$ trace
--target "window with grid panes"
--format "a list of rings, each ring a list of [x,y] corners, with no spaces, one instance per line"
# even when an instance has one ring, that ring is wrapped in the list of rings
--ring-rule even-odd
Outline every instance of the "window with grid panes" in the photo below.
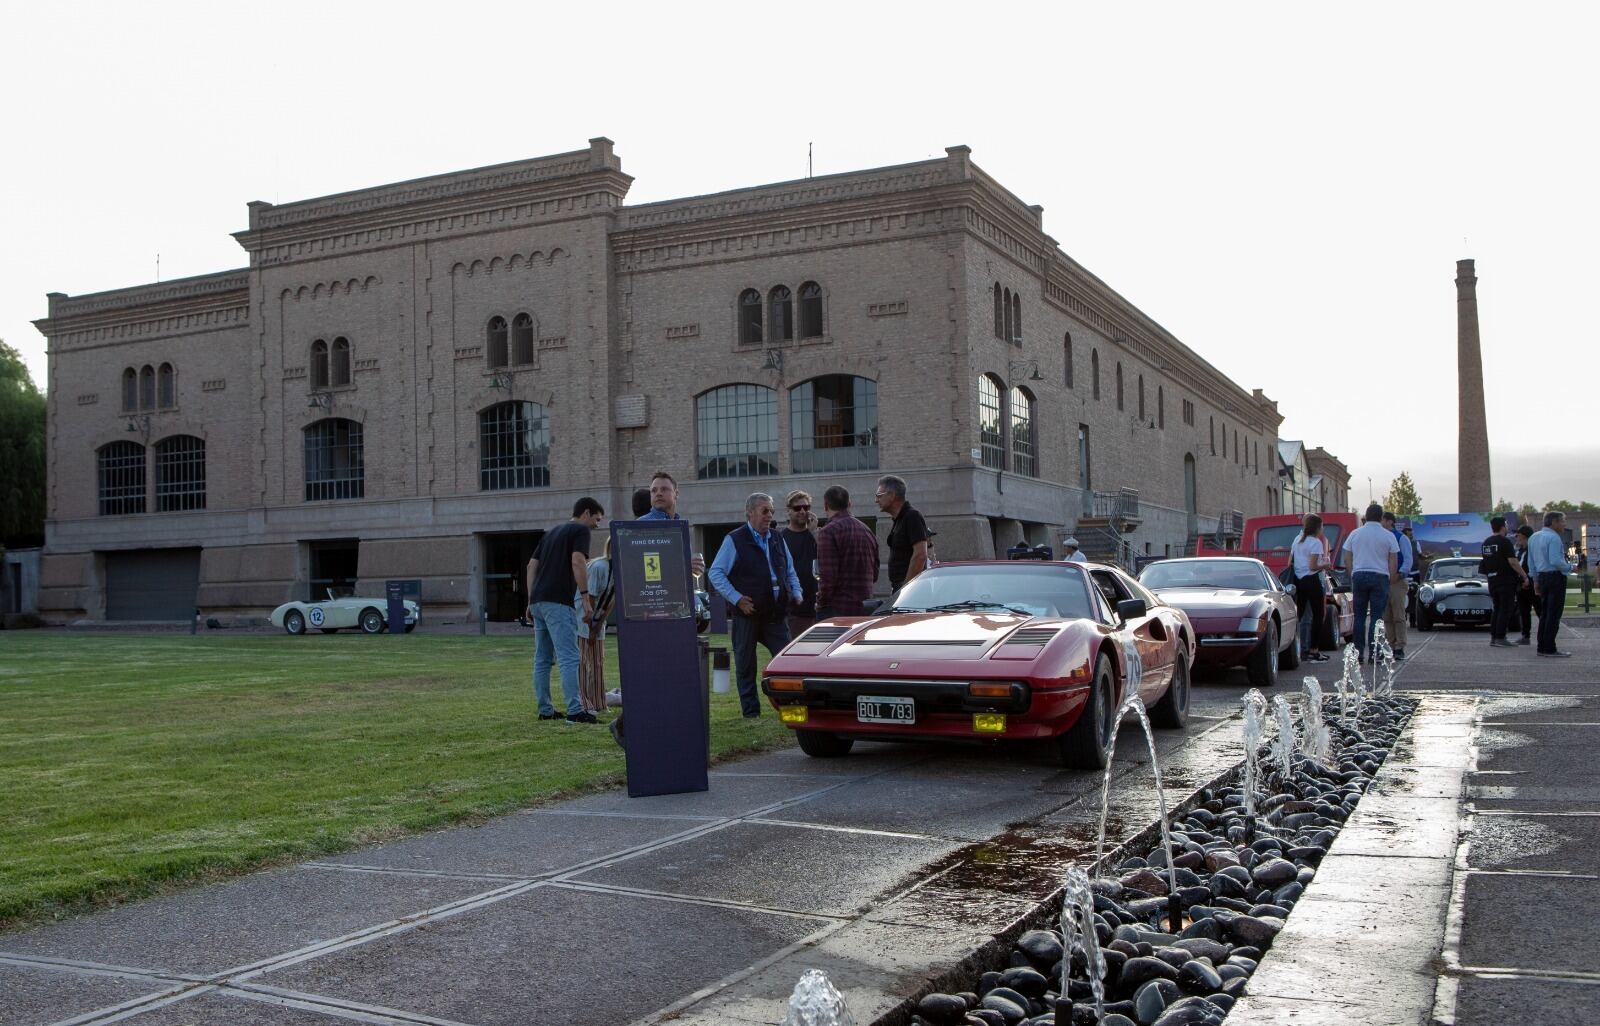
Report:
[[[180,435],[164,439],[155,446],[155,488],[157,512],[167,512],[206,509],[205,441],[196,436]]]
[[[143,445],[129,441],[116,441],[102,447],[97,454],[99,515],[141,514],[146,512],[146,451]]]
[[[309,425],[304,432],[305,500],[310,501],[364,498],[364,473],[363,428],[359,422],[340,418],[328,418]]]
[[[879,465],[876,381],[849,375],[829,375],[799,384],[790,393],[791,435],[794,473],[830,472],[875,469]]]
[[[1010,427],[1013,471],[1018,474],[1033,477],[1038,474],[1038,461],[1035,442],[1034,397],[1024,389],[1014,386],[1010,391]]]
[[[697,427],[697,477],[707,479],[769,476],[778,474],[778,455],[775,390],[754,384],[735,384],[719,387],[703,394],[696,399]]]
[[[1005,447],[1001,400],[1001,385],[989,375],[981,375],[978,380],[978,402],[981,466],[1005,470]]]
[[[550,485],[549,460],[550,439],[548,415],[542,404],[528,401],[510,401],[497,404],[479,414],[480,489],[485,491],[545,487]]]

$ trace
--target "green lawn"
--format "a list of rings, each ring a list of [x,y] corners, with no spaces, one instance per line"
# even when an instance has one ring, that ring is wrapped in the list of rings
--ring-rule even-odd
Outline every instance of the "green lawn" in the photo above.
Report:
[[[536,720],[530,680],[532,636],[493,636],[188,636],[17,631],[0,634],[0,929],[274,862],[320,855],[396,835],[501,813],[622,780],[623,758],[605,728]],[[717,756],[789,743],[787,733],[771,715],[745,722],[733,692],[713,696],[712,745]],[[617,681],[614,640],[608,655],[608,673]]]

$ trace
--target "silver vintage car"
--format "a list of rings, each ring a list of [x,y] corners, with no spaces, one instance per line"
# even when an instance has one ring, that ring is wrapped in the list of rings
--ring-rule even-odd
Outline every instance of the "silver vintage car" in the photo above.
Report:
[[[1480,559],[1475,556],[1435,559],[1428,568],[1416,595],[1416,627],[1422,631],[1431,631],[1436,624],[1448,623],[1460,626],[1489,624],[1493,607],[1487,580],[1479,570]]]

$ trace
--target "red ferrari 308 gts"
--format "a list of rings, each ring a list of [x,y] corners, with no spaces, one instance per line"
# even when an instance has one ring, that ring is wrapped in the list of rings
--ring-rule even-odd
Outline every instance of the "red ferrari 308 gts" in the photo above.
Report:
[[[1115,568],[1087,563],[1013,561],[946,563],[924,572],[902,588],[885,614],[871,618],[837,618],[818,622],[768,663],[761,686],[806,753],[815,757],[844,756],[857,739],[1052,739],[1067,766],[1103,768],[1117,727],[1115,712],[1128,692],[1137,692],[1156,726],[1181,729],[1187,717],[1194,634],[1187,618]]]

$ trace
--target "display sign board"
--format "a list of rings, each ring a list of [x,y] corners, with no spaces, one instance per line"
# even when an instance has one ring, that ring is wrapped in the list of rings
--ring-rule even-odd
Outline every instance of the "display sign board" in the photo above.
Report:
[[[1421,515],[1409,518],[1415,540],[1425,558],[1437,558],[1481,555],[1481,543],[1492,533],[1489,520],[1493,513],[1446,513]],[[1506,514],[1508,522],[1507,533],[1514,533],[1518,525],[1516,514]]]
[[[390,633],[396,635],[403,635],[405,631],[405,619],[404,598],[409,597],[420,597],[420,580],[410,580],[386,580],[385,587],[387,606],[387,620]]]
[[[707,758],[709,731],[706,685],[702,676],[690,572],[690,526],[682,520],[612,521],[612,560],[617,579],[618,666],[625,700],[627,789],[632,797],[708,790]]]

